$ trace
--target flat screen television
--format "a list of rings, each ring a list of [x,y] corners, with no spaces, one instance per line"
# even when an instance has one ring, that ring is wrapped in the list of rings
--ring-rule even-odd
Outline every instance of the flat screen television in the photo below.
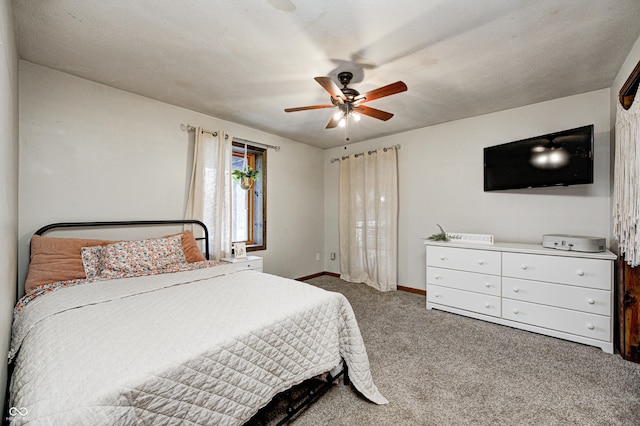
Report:
[[[593,183],[593,163],[594,125],[590,125],[582,127],[489,147],[484,148],[484,191],[490,191],[553,186],[563,186]]]

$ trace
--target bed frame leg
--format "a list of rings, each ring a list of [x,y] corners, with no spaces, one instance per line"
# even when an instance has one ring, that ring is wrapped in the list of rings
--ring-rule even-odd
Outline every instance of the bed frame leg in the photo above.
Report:
[[[293,401],[288,394],[287,397],[286,416],[277,423],[277,426],[283,426],[299,412],[304,408],[310,405],[318,399],[335,383],[339,380],[340,376],[342,376],[344,385],[350,385],[350,381],[348,377],[348,368],[346,363],[343,358],[342,362],[343,366],[342,370],[333,376],[329,373],[326,382],[314,389],[310,389],[304,398],[300,401]],[[296,402],[301,404],[296,406]]]

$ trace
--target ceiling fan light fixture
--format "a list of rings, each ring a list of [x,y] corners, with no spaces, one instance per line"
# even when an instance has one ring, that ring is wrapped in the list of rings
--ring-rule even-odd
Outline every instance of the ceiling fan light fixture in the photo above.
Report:
[[[331,118],[325,128],[345,127],[349,124],[345,121],[352,117],[353,121],[359,121],[363,114],[379,120],[386,121],[393,117],[394,114],[363,105],[366,102],[406,91],[407,87],[405,83],[400,81],[369,91],[363,94],[348,86],[353,76],[351,72],[342,72],[338,74],[338,79],[343,86],[341,89],[330,77],[321,76],[313,78],[331,95],[330,103],[292,108],[285,108],[284,112],[292,112],[337,107],[338,111]]]

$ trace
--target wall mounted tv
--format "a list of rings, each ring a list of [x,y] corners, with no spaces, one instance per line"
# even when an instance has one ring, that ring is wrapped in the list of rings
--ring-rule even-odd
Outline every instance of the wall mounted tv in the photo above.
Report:
[[[593,163],[594,125],[589,125],[582,127],[484,148],[484,191],[489,191],[554,186],[563,186],[593,183]]]

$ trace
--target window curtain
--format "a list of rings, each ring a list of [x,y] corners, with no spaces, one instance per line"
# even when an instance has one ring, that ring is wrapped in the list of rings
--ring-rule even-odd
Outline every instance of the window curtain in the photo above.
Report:
[[[351,282],[365,283],[381,291],[392,291],[397,289],[397,238],[398,192],[397,183],[398,177],[396,148],[392,147],[366,153],[353,155],[343,159],[340,164],[339,213],[340,267],[341,279]]]
[[[200,220],[209,228],[209,249],[211,258],[215,260],[230,256],[231,250],[231,176],[232,138],[221,131],[210,133],[198,127],[195,132],[193,167],[185,218]]]
[[[614,189],[613,204],[614,234],[618,240],[619,246],[619,254],[624,256],[628,264],[632,267],[640,265],[640,169],[640,153],[638,147],[640,143],[640,102],[636,100],[626,111],[621,104],[617,103],[615,131]]]

